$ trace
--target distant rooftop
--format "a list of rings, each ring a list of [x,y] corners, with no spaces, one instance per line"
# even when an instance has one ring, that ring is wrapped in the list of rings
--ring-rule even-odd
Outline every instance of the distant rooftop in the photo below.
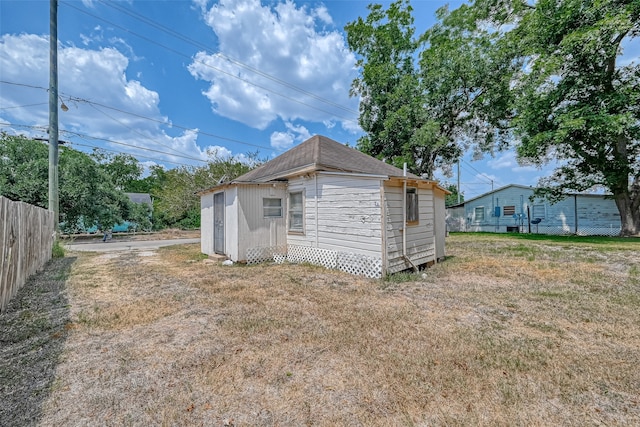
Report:
[[[152,200],[150,194],[146,193],[125,193],[129,198],[131,202],[138,204],[145,204],[152,205]]]

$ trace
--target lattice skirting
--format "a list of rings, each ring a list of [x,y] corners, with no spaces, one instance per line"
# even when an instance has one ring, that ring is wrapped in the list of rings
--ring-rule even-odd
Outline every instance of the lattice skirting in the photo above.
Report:
[[[380,278],[382,275],[382,263],[381,259],[366,256],[357,254],[297,245],[287,245],[289,246],[266,247],[260,247],[252,248],[247,250],[247,264],[255,264],[265,262],[272,262],[281,263],[285,261],[296,263],[307,262],[311,264],[318,265],[347,272],[351,274],[359,275],[371,278]]]
[[[281,263],[287,260],[287,246],[282,244],[281,246],[267,247],[257,247],[251,248],[247,250],[247,264],[255,264],[265,262],[272,262]]]

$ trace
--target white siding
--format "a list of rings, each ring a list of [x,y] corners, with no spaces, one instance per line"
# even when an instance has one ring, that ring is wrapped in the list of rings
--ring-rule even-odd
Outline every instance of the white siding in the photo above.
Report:
[[[485,195],[472,201],[465,203],[465,217],[466,221],[465,230],[470,231],[505,232],[511,227],[520,227],[521,221],[515,218],[511,215],[505,216],[503,213],[505,206],[515,206],[515,214],[524,214],[524,219],[521,224],[524,224],[524,228],[528,228],[527,213],[527,207],[531,206],[529,198],[533,193],[532,189],[517,187],[508,187],[498,191]],[[484,220],[480,220],[476,215],[476,208],[484,208]],[[495,211],[496,207],[500,207],[500,216],[495,216]]]
[[[381,180],[363,177],[319,173],[315,176],[292,179],[289,183],[288,192],[304,191],[304,234],[287,233],[287,243],[292,244],[353,253],[380,258],[382,241],[380,195]]]
[[[201,252],[208,255],[214,254],[213,241],[213,193],[208,193],[201,196]]]
[[[435,224],[433,190],[418,189],[419,217],[418,224],[406,226],[406,256],[417,266],[435,260],[435,237],[434,230]],[[405,227],[403,223],[403,216],[404,208],[403,187],[386,185],[384,189],[386,218],[387,272],[392,273],[411,268],[410,264],[403,259],[403,231]]]
[[[569,196],[569,197],[555,204],[544,203],[546,216],[540,224],[537,231],[551,234],[566,233],[575,233],[583,235],[592,234],[606,234],[613,235],[619,232],[621,225],[619,212],[613,199],[606,199],[602,196],[586,195]],[[532,225],[532,231],[536,232],[536,228]]]
[[[434,225],[436,237],[436,258],[439,260],[443,259],[446,255],[445,246],[446,230],[445,207],[445,194],[440,190],[434,192],[434,198],[433,196],[435,215],[435,225]]]
[[[286,245],[285,223],[286,215],[286,191],[284,183],[266,186],[246,185],[238,187],[237,254],[236,260],[246,261],[246,251],[251,248],[258,247],[269,247]],[[279,218],[265,218],[263,211],[263,198],[282,198],[283,217]]]
[[[237,198],[238,191],[238,187],[230,187],[225,189],[225,210],[224,215],[225,251],[225,255],[234,261],[239,261],[238,241],[239,243],[238,232],[239,210]]]

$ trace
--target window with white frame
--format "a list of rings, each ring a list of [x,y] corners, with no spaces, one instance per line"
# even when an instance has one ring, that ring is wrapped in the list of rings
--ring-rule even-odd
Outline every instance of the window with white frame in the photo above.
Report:
[[[303,192],[293,192],[289,194],[289,201],[288,212],[289,216],[288,221],[288,230],[294,232],[304,232],[304,213],[303,196]]]
[[[266,218],[281,218],[283,215],[282,202],[282,198],[263,198],[263,216]]]
[[[485,217],[485,210],[483,206],[481,206],[475,208],[474,213],[475,222],[480,222],[484,221]]]

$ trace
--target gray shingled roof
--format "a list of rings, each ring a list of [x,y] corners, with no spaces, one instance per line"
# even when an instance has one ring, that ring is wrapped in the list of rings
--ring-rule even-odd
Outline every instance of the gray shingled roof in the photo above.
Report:
[[[297,146],[255,169],[233,180],[233,182],[265,182],[284,179],[302,171],[340,171],[344,172],[391,176],[403,176],[403,170],[383,162],[354,149],[333,140],[320,135],[316,135]],[[419,178],[414,174],[406,173],[413,178]]]
[[[131,202],[138,204],[145,204],[152,205],[152,200],[150,194],[146,193],[125,193],[129,198]]]

